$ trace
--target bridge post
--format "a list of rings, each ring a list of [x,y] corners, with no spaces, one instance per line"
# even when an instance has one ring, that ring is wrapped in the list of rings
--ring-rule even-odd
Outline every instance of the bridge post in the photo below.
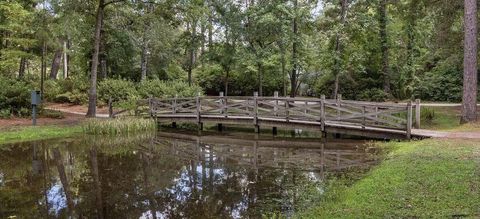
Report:
[[[420,128],[421,120],[420,122],[421,116],[421,112],[420,99],[416,99],[415,102],[415,125],[414,127],[418,129]]]
[[[342,95],[343,94],[337,94],[336,105],[337,109],[338,107],[337,112],[337,119],[340,119],[341,117],[341,111],[338,109],[341,107]]]
[[[201,121],[201,106],[200,93],[197,93],[196,100],[196,112],[198,128],[200,131],[203,130],[203,123]]]
[[[365,129],[366,121],[366,117],[365,115],[366,111],[366,107],[365,104],[362,108],[362,129]]]
[[[412,121],[412,101],[409,101],[407,104],[407,116],[406,133],[406,137],[407,139],[411,139],[411,135]]]
[[[274,99],[275,97],[274,104],[275,102],[274,109],[274,116],[277,117],[278,115],[278,111],[277,113],[278,109],[278,96],[279,98],[278,93],[278,91],[275,91],[274,94]]]
[[[175,95],[174,99],[172,101],[172,114],[176,114],[177,108],[177,95]]]
[[[253,121],[255,128],[255,132],[258,133],[260,132],[260,129],[258,123],[258,92],[254,92],[254,97],[253,95],[254,103],[254,116]]]
[[[224,111],[224,92],[219,92],[220,106],[220,112],[223,116],[225,112]]]
[[[285,104],[285,108],[286,122],[289,122],[289,113],[290,115],[289,106],[289,97],[285,97],[285,102],[284,100]]]
[[[221,115],[225,115],[225,107],[224,92],[219,92],[220,108],[220,113]],[[222,123],[218,123],[217,125],[217,129],[218,131],[222,131],[223,129],[223,125]]]
[[[321,95],[321,99],[320,103],[321,107],[321,113],[320,111],[321,116],[320,117],[321,127],[321,131],[324,132],[325,132],[325,122],[326,118],[325,113],[325,95]]]
[[[280,92],[276,91],[274,93],[274,99],[275,97],[274,101],[275,105],[274,106],[274,116],[277,117],[278,115],[278,101],[279,93]],[[277,127],[272,127],[272,132],[273,136],[277,136],[278,130],[277,132]]]

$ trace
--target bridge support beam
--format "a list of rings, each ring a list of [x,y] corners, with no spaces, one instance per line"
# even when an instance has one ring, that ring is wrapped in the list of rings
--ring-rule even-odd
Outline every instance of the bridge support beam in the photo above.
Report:
[[[200,121],[197,125],[199,131],[203,131],[203,123],[201,122]]]
[[[273,136],[277,136],[278,130],[277,132],[277,127],[272,127],[272,132]]]

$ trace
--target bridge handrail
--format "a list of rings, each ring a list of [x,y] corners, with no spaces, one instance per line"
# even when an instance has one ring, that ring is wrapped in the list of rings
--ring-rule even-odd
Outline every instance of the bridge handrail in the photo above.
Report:
[[[418,128],[420,124],[420,104],[419,100],[413,105],[411,101],[406,104],[400,104],[345,100],[341,99],[341,95],[336,99],[326,99],[322,94],[322,98],[304,98],[278,97],[277,93],[274,97],[261,96],[224,96],[222,94],[219,96],[207,96],[185,97],[163,98],[150,98],[147,100],[140,100],[139,103],[148,103],[149,112],[150,116],[170,116],[175,115],[179,116],[196,117],[200,123],[202,117],[208,116],[237,117],[251,118],[256,125],[260,119],[275,120],[287,122],[291,120],[302,121],[321,125],[323,131],[326,123],[346,124],[358,126],[365,130],[366,127],[379,128],[385,128],[395,130],[403,130],[408,138],[411,133],[412,123]],[[415,109],[415,115],[412,114]]]

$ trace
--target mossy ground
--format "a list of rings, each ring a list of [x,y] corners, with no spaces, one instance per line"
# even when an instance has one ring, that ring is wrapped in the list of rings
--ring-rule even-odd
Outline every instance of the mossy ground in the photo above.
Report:
[[[299,214],[297,217],[304,218],[455,218],[460,217],[475,218],[480,217],[480,141],[454,140],[439,140],[431,139],[414,142],[398,142],[386,143],[386,147],[392,148],[385,161],[371,171],[363,178],[352,184],[334,182],[327,190],[323,199],[317,206]]]

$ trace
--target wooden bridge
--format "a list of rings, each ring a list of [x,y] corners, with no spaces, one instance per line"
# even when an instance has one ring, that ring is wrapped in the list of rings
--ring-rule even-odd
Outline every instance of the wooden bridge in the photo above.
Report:
[[[222,92],[219,96],[200,96],[188,98],[166,98],[162,99],[148,98],[148,114],[159,122],[171,122],[175,124],[179,122],[191,122],[198,123],[201,129],[204,123],[217,123],[221,128],[221,124],[252,125],[258,133],[261,127],[272,127],[275,135],[277,131],[277,127],[309,129],[329,133],[343,134],[384,139],[408,139],[415,137],[412,133],[412,126],[419,127],[420,123],[420,107],[418,99],[414,105],[411,101],[406,104],[397,104],[342,100],[340,95],[338,99],[326,99],[324,95],[319,98],[299,98],[279,97],[277,91],[273,97],[259,97],[256,93],[252,96],[223,96]]]

